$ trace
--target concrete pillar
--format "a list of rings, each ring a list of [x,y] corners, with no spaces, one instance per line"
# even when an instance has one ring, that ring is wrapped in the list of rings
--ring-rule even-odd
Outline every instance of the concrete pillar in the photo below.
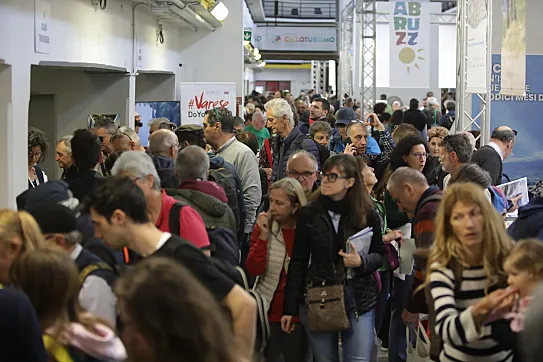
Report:
[[[15,196],[27,189],[28,172],[27,168],[28,152],[27,140],[28,124],[28,111],[30,95],[30,65],[24,62],[12,65],[0,65],[0,170],[0,207],[16,208]]]

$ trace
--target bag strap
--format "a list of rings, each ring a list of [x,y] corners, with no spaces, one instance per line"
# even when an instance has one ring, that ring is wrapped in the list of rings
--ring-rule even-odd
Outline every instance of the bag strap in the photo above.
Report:
[[[180,213],[185,204],[184,204],[180,202],[176,202],[170,209],[169,214],[169,227],[170,233],[171,233],[178,236],[180,235]]]
[[[449,262],[449,267],[452,271],[455,279],[454,287],[455,295],[456,295],[460,292],[461,288],[461,284],[463,279],[463,272],[464,268],[462,264],[455,258],[453,256]]]
[[[264,145],[268,160],[268,162],[271,166],[273,163],[271,149],[270,143],[270,139],[269,138],[265,140]]]

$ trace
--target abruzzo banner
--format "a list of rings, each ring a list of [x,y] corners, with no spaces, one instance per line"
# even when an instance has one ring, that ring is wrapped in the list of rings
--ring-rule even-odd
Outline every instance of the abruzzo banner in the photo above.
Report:
[[[390,88],[430,88],[430,41],[429,37],[430,33],[430,9],[428,1],[398,1],[392,2],[393,6],[391,26],[390,63]]]
[[[514,96],[526,96],[526,4],[525,0],[502,0],[502,10],[503,14],[502,27],[501,73],[501,87],[500,94]]]
[[[205,114],[207,110],[217,107],[221,107],[229,109],[235,116],[236,110],[236,83],[218,83],[196,82],[181,82],[180,87],[181,119],[181,125],[192,124],[202,125]]]

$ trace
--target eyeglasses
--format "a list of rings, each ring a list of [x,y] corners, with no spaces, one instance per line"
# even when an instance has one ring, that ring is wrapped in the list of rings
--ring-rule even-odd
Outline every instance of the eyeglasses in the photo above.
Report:
[[[412,155],[417,158],[420,159],[424,159],[422,158],[426,159],[428,155],[425,153],[420,153],[416,152],[418,153],[413,153]]]
[[[335,173],[329,173],[321,172],[321,175],[323,179],[326,177],[330,183],[334,183],[339,178],[346,178],[346,177],[339,175]]]
[[[289,170],[288,173],[289,178],[298,179],[301,175],[302,179],[306,179],[310,177],[318,171],[310,171],[298,172],[294,170]]]
[[[38,158],[41,157],[42,153],[42,151],[40,150],[35,152],[29,151],[28,156],[30,157],[34,156]]]

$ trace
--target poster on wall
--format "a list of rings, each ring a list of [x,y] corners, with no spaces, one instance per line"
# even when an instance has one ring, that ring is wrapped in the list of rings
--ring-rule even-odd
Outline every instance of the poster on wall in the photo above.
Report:
[[[166,118],[177,126],[180,126],[180,102],[174,101],[156,101],[154,102],[148,101],[135,102],[135,111],[140,115],[143,126],[139,130],[139,136],[144,147],[148,145],[149,131],[149,126],[148,124],[151,119],[158,118]]]
[[[500,94],[504,95],[521,96],[526,95],[526,7],[525,0],[502,0],[502,11],[503,15],[502,26],[501,70],[501,87]]]
[[[102,124],[106,124],[110,122],[112,122],[118,126],[120,126],[120,119],[119,114],[95,114],[91,115],[88,115],[87,121],[87,125],[88,129],[92,129],[96,127],[96,123]]]
[[[495,53],[492,58],[491,116],[491,130],[498,126],[505,125],[515,129],[518,134],[516,138],[512,154],[505,160],[503,173],[508,176],[510,180],[518,179],[524,177],[528,177],[528,186],[531,190],[536,183],[543,180],[543,152],[541,148],[541,141],[543,137],[543,128],[538,123],[543,105],[543,79],[540,75],[540,71],[543,67],[543,55],[527,55],[526,60],[526,96],[513,96],[500,94],[500,85],[502,78],[501,56]],[[473,97],[473,116],[480,111],[480,103]]]
[[[390,23],[391,28],[390,35],[391,39],[390,44],[390,87],[395,88],[430,88],[430,43],[429,39],[430,31],[430,7],[428,1],[397,1],[392,3],[393,7],[393,19]]]
[[[223,83],[201,82],[181,82],[180,86],[181,118],[181,124],[195,124],[202,125],[206,111],[215,107],[221,107],[229,109],[235,116],[236,112],[236,83]]]
[[[468,2],[467,17],[467,50],[466,73],[466,91],[470,93],[487,93],[487,54],[488,8],[489,4],[488,0],[472,0]]]
[[[35,0],[34,7],[35,5],[34,20],[34,41],[35,49],[34,49],[36,53],[49,54],[51,45],[51,4],[49,0]]]

